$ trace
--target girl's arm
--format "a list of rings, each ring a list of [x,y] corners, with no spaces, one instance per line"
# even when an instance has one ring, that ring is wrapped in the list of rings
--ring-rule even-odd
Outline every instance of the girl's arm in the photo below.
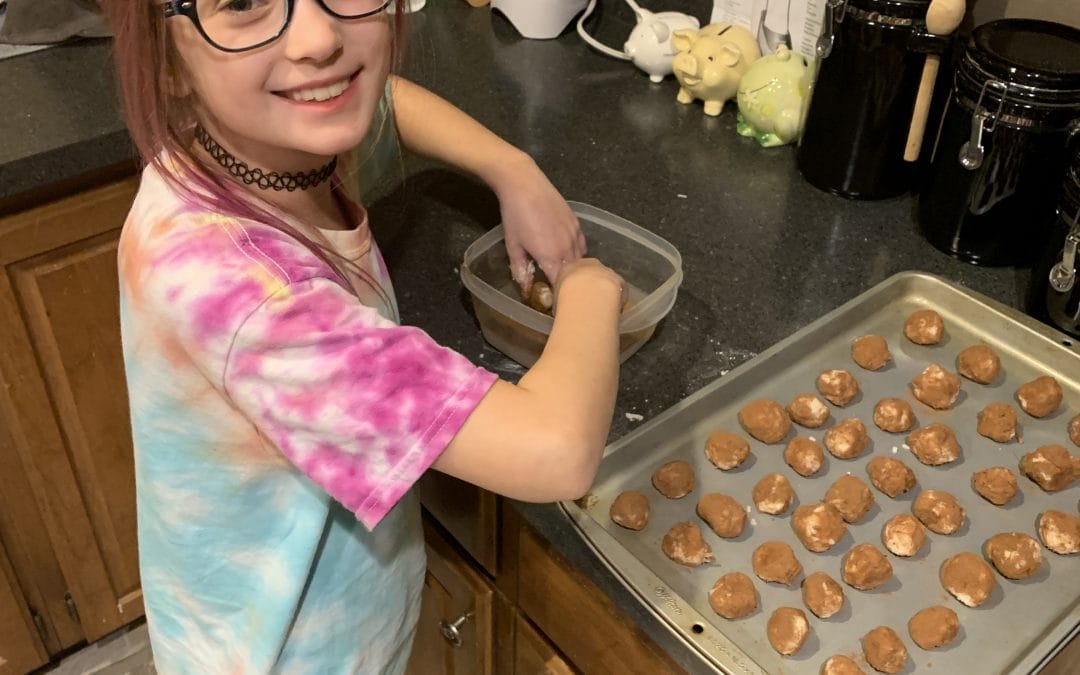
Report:
[[[455,166],[480,178],[497,194],[506,231],[506,243],[514,278],[525,292],[531,283],[527,254],[533,258],[551,281],[555,280],[563,263],[581,257],[585,252],[585,242],[576,219],[566,202],[530,157],[439,96],[403,78],[391,76],[391,89],[395,120],[402,142],[410,150]]]

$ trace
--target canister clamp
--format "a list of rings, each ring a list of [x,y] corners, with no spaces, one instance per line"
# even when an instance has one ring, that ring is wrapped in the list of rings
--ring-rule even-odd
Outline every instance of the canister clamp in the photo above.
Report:
[[[1051,288],[1058,293],[1067,293],[1074,287],[1076,278],[1076,266],[1078,249],[1080,249],[1080,209],[1073,219],[1071,231],[1066,238],[1062,253],[1062,259],[1051,268],[1049,275],[1049,283]]]
[[[847,12],[847,0],[827,0],[824,11],[822,32],[817,41],[815,49],[818,59],[824,59],[830,55],[835,41],[836,29],[843,20]]]
[[[1009,88],[1008,84],[998,80],[988,80],[983,83],[972,116],[970,139],[961,146],[959,154],[959,162],[966,170],[976,170],[982,165],[985,155],[983,144],[983,135],[984,131],[992,134],[1002,113],[1005,97]],[[1001,88],[1001,94],[996,111],[992,114],[982,106],[983,99],[988,87]],[[985,129],[985,123],[989,119],[991,123],[989,129]]]

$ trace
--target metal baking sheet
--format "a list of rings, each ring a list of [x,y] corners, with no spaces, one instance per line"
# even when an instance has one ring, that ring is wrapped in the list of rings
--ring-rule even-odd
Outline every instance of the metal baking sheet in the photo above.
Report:
[[[1045,550],[1042,570],[1024,582],[997,576],[998,588],[982,608],[966,608],[943,589],[937,575],[943,560],[964,550],[981,554],[983,541],[1001,531],[1023,531],[1037,538],[1036,517],[1048,507],[1077,514],[1080,483],[1049,495],[1017,471],[1021,455],[1047,443],[1059,443],[1078,453],[1067,437],[1067,421],[1080,410],[1080,352],[1067,337],[1000,304],[930,275],[904,272],[886,280],[679,403],[606,449],[594,488],[585,499],[562,505],[590,545],[629,588],[702,658],[702,669],[734,673],[816,673],[829,655],[846,653],[872,673],[862,656],[860,638],[875,625],[890,625],[904,640],[910,656],[905,672],[972,673],[1037,672],[1080,628],[1080,555],[1061,556]],[[869,482],[865,464],[878,455],[895,456],[914,470],[919,486],[895,500],[872,488],[877,505],[830,551],[817,555],[804,548],[790,528],[790,513],[798,504],[819,501],[835,479],[848,472]],[[917,557],[906,559],[887,553],[895,576],[879,590],[863,593],[841,581],[841,556],[858,543],[872,543],[884,552],[879,532],[891,516],[907,511],[921,489],[944,489],[957,496],[967,512],[967,525],[955,536],[927,533],[927,543]],[[832,417],[825,428],[810,430],[795,425],[784,443],[766,446],[744,434],[736,412],[749,400],[768,397],[786,405],[798,392],[815,392],[816,375],[828,368],[847,368],[860,381],[862,395],[844,409],[831,406]],[[839,614],[822,621],[804,608],[798,580],[789,587],[762,582],[751,571],[751,551],[769,539],[790,543],[807,574],[823,570],[843,584],[847,601]],[[1002,372],[990,386],[963,380],[961,398],[951,411],[936,412],[913,399],[907,385],[926,365],[937,362],[953,371],[959,350],[979,342],[992,346],[1002,359]],[[1059,412],[1041,421],[1019,412],[1023,443],[998,444],[975,433],[976,413],[990,401],[1014,402],[1016,387],[1044,373],[1056,377],[1066,393]],[[904,445],[906,434],[887,434],[872,424],[873,405],[884,397],[906,398],[913,406],[920,426],[941,421],[955,429],[964,454],[960,461],[941,467],[922,466]],[[783,462],[783,446],[797,433],[822,441],[826,428],[847,417],[859,417],[870,431],[871,447],[855,460],[839,460],[826,453],[826,465],[815,477],[802,478]],[[706,593],[722,574],[738,570],[753,578],[761,602],[756,614],[730,622],[712,612]],[[956,610],[962,626],[958,640],[945,649],[923,651],[910,639],[906,622],[917,610],[939,603]],[[735,540],[720,539],[694,514],[698,498],[708,492],[725,492],[751,508],[744,534]],[[717,560],[696,569],[671,562],[660,550],[661,538],[674,523],[687,519],[699,523]],[[765,624],[773,611],[783,605],[804,609],[811,624],[811,636],[797,655],[782,658],[768,643]],[[759,478],[772,471],[787,475],[798,494],[794,507],[782,516],[765,515],[752,508],[751,490]],[[752,456],[736,471],[723,472],[711,466],[702,449],[709,432],[728,429],[751,440]],[[1016,470],[1021,493],[1005,507],[996,507],[978,496],[970,486],[971,473],[998,464]],[[680,500],[665,499],[649,483],[654,468],[672,459],[684,459],[696,468],[695,491]],[[637,533],[616,526],[607,515],[614,497],[630,488],[649,495],[653,515],[645,529]],[[905,317],[921,307],[937,310],[946,322],[946,338],[936,346],[916,346],[901,335]],[[850,341],[871,332],[887,338],[895,361],[879,373],[862,370],[850,358]]]

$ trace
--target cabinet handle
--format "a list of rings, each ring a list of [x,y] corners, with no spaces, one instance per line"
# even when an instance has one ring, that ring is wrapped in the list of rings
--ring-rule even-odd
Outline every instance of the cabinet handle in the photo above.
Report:
[[[463,614],[451,622],[444,620],[440,620],[440,628],[442,636],[455,647],[461,647],[463,643],[462,637],[459,628],[471,618],[474,616],[472,611]]]
[[[81,623],[76,604],[70,592],[64,595],[66,608],[70,619],[77,624]]]

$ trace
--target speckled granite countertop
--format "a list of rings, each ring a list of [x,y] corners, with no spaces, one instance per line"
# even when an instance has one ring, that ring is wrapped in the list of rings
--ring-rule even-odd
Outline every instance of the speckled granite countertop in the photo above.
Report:
[[[929,271],[1013,306],[1020,306],[1029,279],[1025,270],[976,268],[956,261],[934,250],[916,231],[911,197],[875,202],[851,202],[820,192],[801,179],[790,147],[765,150],[736,134],[732,108],[717,118],[706,118],[699,106],[677,105],[673,80],[655,86],[633,67],[590,51],[572,32],[552,41],[524,41],[502,17],[455,0],[442,0],[413,15],[412,44],[404,73],[453,101],[495,131],[531,153],[566,197],[616,213],[664,237],[682,252],[685,278],[674,308],[650,341],[623,367],[611,441],[638,426],[626,413],[648,420],[746,360],[897,271]],[[426,328],[436,339],[513,380],[523,371],[483,341],[458,276],[458,266],[469,243],[500,220],[494,196],[474,180],[422,161],[408,159],[392,171],[405,181],[390,186],[370,205],[375,228],[391,270],[405,321]],[[9,107],[0,121],[0,199],[41,184],[130,159],[133,152],[116,113],[107,42],[85,42],[0,61],[0,94]],[[699,663],[605,569],[557,507],[521,505],[526,520],[691,670]],[[605,19],[612,35],[628,32],[627,16],[611,10]]]

